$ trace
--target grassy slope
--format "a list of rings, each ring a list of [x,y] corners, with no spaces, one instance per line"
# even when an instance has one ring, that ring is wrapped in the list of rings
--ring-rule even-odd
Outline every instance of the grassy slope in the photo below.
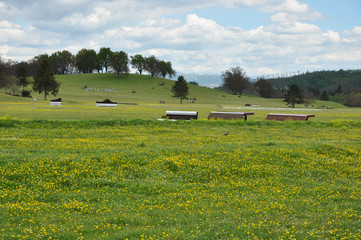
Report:
[[[199,111],[200,119],[205,119],[208,115],[210,111],[218,111],[231,110],[238,107],[242,108],[241,111],[253,111],[256,115],[252,118],[262,120],[270,112],[280,111],[281,112],[296,112],[290,109],[277,109],[280,108],[287,108],[282,99],[265,99],[253,96],[242,95],[242,97],[231,95],[221,91],[192,85],[189,85],[190,89],[190,98],[197,98],[196,104],[191,104],[186,101],[181,106],[178,99],[172,98],[170,90],[175,81],[157,78],[153,79],[148,76],[131,74],[127,76],[122,76],[118,79],[115,74],[76,74],[74,75],[62,75],[56,76],[56,79],[61,82],[61,86],[58,96],[63,99],[63,106],[59,108],[49,106],[49,100],[43,101],[43,95],[33,92],[33,98],[39,99],[35,104],[32,98],[23,98],[8,96],[0,93],[0,116],[33,119],[114,119],[118,118],[129,119],[140,118],[153,119],[158,118],[163,115],[165,110],[194,110]],[[345,108],[341,105],[331,102],[316,101],[314,104],[315,108],[324,105],[330,106],[336,109],[331,111],[322,111],[321,115],[317,111],[320,120],[326,120],[335,115],[339,117],[356,120],[361,119],[361,115],[354,110]],[[100,109],[95,107],[95,101],[103,100],[107,98],[120,103],[137,103],[137,106],[120,105],[115,109]],[[95,90],[91,91],[86,91],[81,87],[85,86],[95,89],[120,89],[113,92],[107,92]],[[260,107],[252,109],[245,108],[246,103],[260,105]],[[166,104],[159,104],[160,100],[166,101]],[[298,110],[297,113],[310,112],[308,111]],[[343,116],[340,115],[340,112],[348,114]],[[48,96],[48,100],[55,97]]]

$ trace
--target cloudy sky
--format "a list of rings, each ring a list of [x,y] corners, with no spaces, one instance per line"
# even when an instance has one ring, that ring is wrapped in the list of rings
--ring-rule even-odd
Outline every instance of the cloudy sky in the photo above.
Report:
[[[30,59],[42,53],[51,53],[65,49],[75,54],[82,48],[98,50],[102,47],[109,47],[114,51],[125,51],[130,55],[141,54],[145,56],[154,55],[162,60],[171,61],[176,72],[218,74],[232,67],[241,66],[249,76],[260,76],[270,74],[302,71],[352,69],[361,69],[361,0],[355,0],[196,0],[30,0],[0,0],[0,57],[18,61]]]

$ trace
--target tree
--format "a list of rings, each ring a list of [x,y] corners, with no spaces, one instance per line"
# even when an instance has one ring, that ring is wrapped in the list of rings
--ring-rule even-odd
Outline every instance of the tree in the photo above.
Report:
[[[287,91],[287,92],[284,96],[285,99],[282,101],[285,101],[288,105],[292,105],[293,109],[295,106],[295,104],[300,104],[304,103],[304,98],[302,93],[298,86],[299,85],[294,84],[292,85],[291,85]]]
[[[11,90],[13,95],[15,95],[17,91],[17,87],[18,87],[16,83],[16,79],[14,76],[14,67],[15,63],[10,60],[2,60],[0,57],[0,88],[4,88],[9,89]]]
[[[120,73],[126,73],[126,75],[129,71],[128,61],[129,63],[128,54],[123,51],[118,51],[120,52],[113,52],[109,60],[112,68],[117,74],[118,78],[120,77]]]
[[[73,70],[73,66],[74,58],[73,54],[66,50],[63,50],[60,54],[59,70],[60,74],[69,74]]]
[[[6,87],[8,84],[8,73],[9,67],[7,63],[3,60],[0,57],[0,88]]]
[[[140,75],[141,73],[142,75],[143,70],[147,69],[146,68],[146,61],[144,57],[142,55],[138,54],[134,56],[131,56],[131,62],[130,62],[133,68],[137,69]]]
[[[103,72],[104,67],[105,69],[106,74],[108,72],[109,62],[110,58],[112,54],[112,52],[110,48],[106,48],[104,46],[102,49],[101,47],[97,55],[97,63],[98,73],[101,70]]]
[[[274,89],[272,83],[268,81],[263,78],[262,78],[258,80],[257,80],[254,85],[256,90],[261,96],[261,97],[266,98],[270,98],[272,95]]]
[[[182,104],[182,100],[186,98],[189,94],[189,89],[186,81],[182,75],[180,75],[175,83],[172,88],[171,91],[173,93],[172,97],[179,98],[180,98],[180,104]]]
[[[60,87],[60,83],[55,80],[54,74],[49,63],[47,59],[46,59],[41,62],[41,64],[34,77],[33,90],[39,92],[40,95],[43,91],[44,93],[44,100],[46,100],[46,96],[51,92],[54,96],[56,96],[58,92]]]
[[[172,65],[170,61],[166,62],[162,60],[162,61],[159,62],[159,70],[162,77],[165,78],[167,74],[171,79],[174,75],[175,77],[176,72],[172,67]]]
[[[159,75],[160,74],[160,70],[159,63],[160,62],[156,57],[152,55],[152,56],[145,58],[145,70],[149,72],[152,78],[153,78]]]
[[[346,102],[345,104],[350,107],[361,107],[361,92],[352,92],[348,94],[346,98]]]
[[[239,94],[240,94],[249,87],[250,83],[248,78],[240,67],[236,67],[225,71],[221,76],[223,81],[223,87],[234,93]]]
[[[95,51],[91,49],[87,49],[83,48],[77,54],[75,58],[75,64],[78,69],[79,72],[86,73],[92,73],[95,68],[96,70],[96,53]]]
[[[320,100],[329,101],[329,97],[327,92],[324,90],[321,95],[320,98]]]
[[[27,77],[27,72],[24,66],[20,66],[20,67],[17,72],[16,75],[17,80],[17,84],[18,86],[22,86],[22,87],[24,91],[24,87],[26,87],[29,83],[28,78],[27,80],[28,75]]]

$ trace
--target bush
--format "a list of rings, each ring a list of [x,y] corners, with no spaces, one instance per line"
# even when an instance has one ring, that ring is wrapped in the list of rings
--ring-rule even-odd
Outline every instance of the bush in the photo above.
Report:
[[[22,90],[21,95],[23,97],[32,97],[30,95],[30,91],[26,90]]]

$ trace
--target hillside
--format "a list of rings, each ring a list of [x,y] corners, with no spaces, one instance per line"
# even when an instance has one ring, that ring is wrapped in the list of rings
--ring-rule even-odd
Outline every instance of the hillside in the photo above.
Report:
[[[340,84],[341,88],[341,92],[348,92],[354,89],[361,89],[361,70],[340,70],[338,71],[328,71],[308,72],[303,74],[290,77],[272,78],[268,80],[277,88],[283,88],[289,86],[293,84],[297,84],[301,88],[307,91],[313,91],[318,89],[321,94],[325,89],[330,95],[336,92]]]
[[[158,78],[152,78],[148,75],[130,74],[119,78],[114,74],[82,74],[56,75],[56,80],[62,83],[57,97],[61,97],[64,101],[72,104],[87,103],[92,103],[108,98],[114,101],[121,103],[154,104],[159,104],[160,101],[165,101],[166,104],[179,104],[179,99],[173,98],[170,90],[174,83],[173,80]],[[283,107],[285,106],[281,99],[263,99],[258,97],[247,95],[238,96],[230,94],[217,90],[189,84],[189,98],[196,98],[196,104],[227,105],[235,105],[256,104],[264,106],[280,107],[280,102]],[[42,101],[44,96],[32,91],[32,97]],[[52,95],[47,97],[48,100],[54,98]],[[183,105],[192,105],[186,101]]]
[[[119,78],[114,74],[73,74],[71,75],[56,75],[57,81],[62,82],[58,96],[48,96],[47,100],[43,100],[44,96],[32,91],[32,98],[15,97],[5,94],[1,89],[0,96],[0,118],[35,119],[91,120],[108,119],[158,119],[168,110],[175,110],[198,111],[200,119],[206,119],[211,111],[250,111],[256,114],[249,120],[264,120],[269,112],[289,112],[302,113],[317,112],[317,121],[329,121],[331,117],[354,120],[360,119],[361,115],[357,110],[349,109],[337,103],[322,101],[313,101],[307,109],[298,104],[295,109],[289,109],[282,99],[267,99],[249,95],[238,96],[217,90],[189,84],[189,98],[196,98],[195,104],[184,101],[181,105],[179,99],[173,98],[170,90],[175,81],[158,78],[151,78],[147,75],[130,74]],[[119,104],[117,108],[97,108],[95,102],[108,99],[120,103],[132,103],[132,105],[124,104]],[[64,99],[61,107],[49,106],[49,100],[58,97]],[[332,110],[321,109],[322,105],[332,108]],[[31,89],[31,85],[26,88]],[[37,99],[35,103],[33,98]]]

